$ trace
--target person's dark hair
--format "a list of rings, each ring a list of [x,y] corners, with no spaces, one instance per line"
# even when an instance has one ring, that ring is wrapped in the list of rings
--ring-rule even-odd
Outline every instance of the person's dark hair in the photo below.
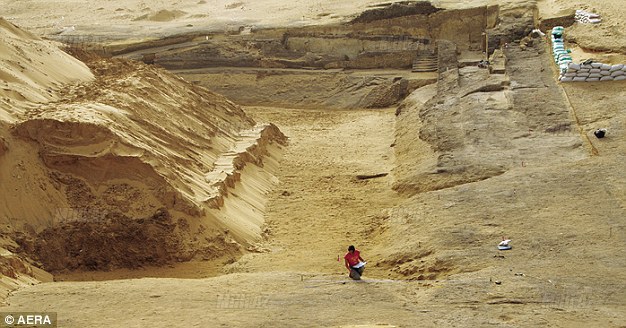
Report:
[[[355,249],[356,248],[352,245],[351,244],[348,248],[348,251],[354,251]]]

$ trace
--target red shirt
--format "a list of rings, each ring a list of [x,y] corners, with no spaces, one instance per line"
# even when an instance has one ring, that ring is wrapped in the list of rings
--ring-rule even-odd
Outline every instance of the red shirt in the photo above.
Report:
[[[353,253],[349,252],[344,256],[344,259],[347,260],[348,263],[351,267],[358,264],[360,262],[359,258],[360,256],[360,252],[357,250],[356,249]]]

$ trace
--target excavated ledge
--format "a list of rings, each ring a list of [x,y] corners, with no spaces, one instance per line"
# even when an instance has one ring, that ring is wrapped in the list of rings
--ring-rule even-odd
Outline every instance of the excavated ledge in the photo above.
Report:
[[[554,164],[553,161],[577,161],[587,156],[580,137],[570,129],[575,123],[567,109],[566,102],[551,75],[551,59],[547,56],[544,43],[535,42],[531,47],[523,48],[518,46],[505,48],[506,75],[471,66],[456,69],[455,47],[443,47],[441,42],[439,47],[440,62],[447,62],[447,69],[440,72],[437,84],[419,89],[407,98],[407,102],[399,108],[395,146],[398,165],[395,174],[396,179],[393,189],[409,195],[442,189],[492,178],[524,165],[542,166]],[[533,85],[521,86],[523,82],[533,81]],[[410,133],[418,128],[419,134]]]

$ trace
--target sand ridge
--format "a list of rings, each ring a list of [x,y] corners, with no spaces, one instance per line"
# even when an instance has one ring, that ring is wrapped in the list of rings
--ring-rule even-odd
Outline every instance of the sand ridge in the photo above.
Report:
[[[121,59],[102,59],[79,53],[85,64],[47,42],[19,30],[4,20],[3,36],[10,38],[2,62],[3,67],[12,67],[12,62],[22,65],[7,72],[16,78],[6,82],[8,91],[18,90],[30,97],[10,97],[1,111],[8,117],[2,123],[2,177],[6,192],[2,196],[3,234],[10,237],[6,247],[12,252],[31,254],[34,262],[50,271],[90,269],[136,268],[145,263],[164,264],[196,258],[203,259],[231,258],[251,245],[260,236],[264,202],[255,200],[268,190],[274,181],[267,157],[278,156],[286,138],[275,125],[257,125],[238,106],[221,96],[191,84],[160,69]],[[223,206],[240,211],[260,213],[246,220],[233,220],[219,210]],[[44,67],[58,61],[59,65],[45,73]],[[224,200],[237,186],[241,193]],[[142,223],[151,226],[140,233],[136,232]],[[222,156],[228,161],[216,163]],[[117,245],[109,249],[104,244]],[[249,173],[250,179],[241,179]]]

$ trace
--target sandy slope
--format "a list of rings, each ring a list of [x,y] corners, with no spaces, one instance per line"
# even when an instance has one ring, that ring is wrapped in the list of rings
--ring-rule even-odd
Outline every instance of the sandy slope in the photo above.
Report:
[[[15,115],[19,114],[24,102],[46,102],[59,98],[55,91],[66,84],[88,81],[94,78],[87,66],[76,59],[62,52],[56,47],[34,35],[16,26],[0,17],[0,34],[2,38],[2,44],[0,44],[0,76],[3,86],[0,90],[0,105],[3,110],[0,119],[6,122],[11,122],[15,120]]]
[[[314,273],[344,273],[343,260],[337,262],[338,256],[342,258],[348,245],[354,243],[367,253],[373,245],[367,241],[366,232],[378,213],[397,201],[397,196],[390,188],[392,176],[368,180],[358,180],[355,176],[391,172],[393,160],[393,150],[390,146],[393,141],[394,121],[392,110],[360,111],[297,110],[254,107],[246,110],[260,120],[275,122],[290,138],[290,144],[283,157],[278,175],[280,183],[270,196],[266,215],[268,239],[264,245],[270,252],[246,255],[240,260],[224,269],[228,272],[253,272],[274,271],[278,268],[283,271]]]

